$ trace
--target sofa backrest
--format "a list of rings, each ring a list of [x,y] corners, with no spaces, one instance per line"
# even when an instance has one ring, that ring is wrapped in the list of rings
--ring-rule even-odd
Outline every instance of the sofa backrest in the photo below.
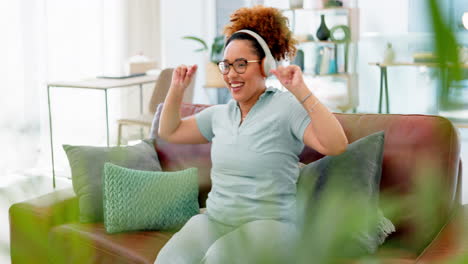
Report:
[[[342,126],[350,143],[378,131],[385,131],[385,137],[381,184],[381,193],[390,194],[404,200],[406,208],[402,208],[404,218],[392,219],[392,212],[383,207],[384,213],[389,216],[396,226],[397,230],[389,240],[416,253],[420,252],[431,240],[446,221],[453,209],[461,204],[460,193],[461,177],[459,173],[460,159],[459,155],[460,147],[457,131],[449,120],[440,116],[385,114],[334,114]],[[163,170],[173,171],[195,166],[199,168],[200,186],[200,204],[204,207],[204,202],[211,187],[210,176],[211,163],[210,154],[211,144],[191,145],[174,144],[168,143],[158,137],[159,118],[162,108],[162,103],[157,109],[153,122],[150,137],[156,138],[155,145]],[[434,180],[429,176],[434,176],[441,190],[435,202],[430,199],[423,199],[413,196],[424,182]],[[304,163],[310,163],[324,156],[312,149],[305,147],[300,156],[300,161]],[[183,104],[181,108],[181,116],[186,117],[195,114],[210,105]],[[422,219],[425,224],[421,224],[421,216],[418,212],[426,210],[431,211],[427,215],[431,219]]]
[[[210,172],[211,168],[211,158],[210,154],[211,150],[211,143],[195,145],[185,144],[172,144],[163,140],[158,136],[159,122],[163,104],[162,103],[158,105],[152,124],[149,137],[155,139],[155,146],[161,166],[164,171],[176,171],[191,167],[197,167],[199,171],[199,203],[201,207],[205,207],[205,202],[208,194],[211,188]],[[205,105],[182,103],[181,112],[181,118],[195,114],[210,105]]]

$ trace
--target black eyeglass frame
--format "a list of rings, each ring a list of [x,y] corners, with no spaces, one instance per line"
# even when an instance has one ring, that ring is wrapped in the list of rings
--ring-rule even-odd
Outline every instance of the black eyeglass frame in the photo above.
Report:
[[[261,60],[249,60],[242,58],[238,58],[240,59],[236,59],[233,63],[228,63],[227,60],[219,61],[217,64],[218,68],[221,73],[221,74],[226,75],[228,74],[231,68],[232,67],[236,73],[241,74],[245,73],[246,69],[247,69],[248,63],[259,62],[261,62]],[[237,62],[244,62],[246,65],[245,70],[241,72],[238,71],[234,65],[235,63],[239,63]],[[225,68],[227,65],[227,72],[225,73],[224,74],[221,68],[221,63],[225,64]]]

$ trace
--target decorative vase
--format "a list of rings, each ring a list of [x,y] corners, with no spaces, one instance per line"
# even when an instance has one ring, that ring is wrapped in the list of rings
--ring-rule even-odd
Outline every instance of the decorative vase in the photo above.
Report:
[[[322,14],[321,17],[321,22],[319,27],[316,33],[317,40],[318,39],[322,41],[328,40],[330,36],[330,31],[326,25],[325,20],[325,15]]]
[[[387,43],[387,47],[384,53],[383,59],[382,63],[385,64],[392,64],[394,61],[395,57],[395,53],[392,47],[392,45],[391,43]]]

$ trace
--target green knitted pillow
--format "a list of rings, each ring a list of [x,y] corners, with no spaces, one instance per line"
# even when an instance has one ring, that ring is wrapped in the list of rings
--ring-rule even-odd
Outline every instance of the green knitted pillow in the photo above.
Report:
[[[143,171],[125,168],[107,162],[104,166],[103,195],[104,223],[107,233],[115,233],[125,231],[148,230],[175,230],[181,227],[193,216],[199,213],[198,196],[198,168],[191,168],[177,172]]]

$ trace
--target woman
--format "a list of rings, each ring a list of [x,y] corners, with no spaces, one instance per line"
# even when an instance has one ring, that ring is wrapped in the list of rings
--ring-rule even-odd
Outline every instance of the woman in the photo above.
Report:
[[[296,182],[299,174],[298,157],[303,148],[304,144],[326,155],[337,155],[344,152],[348,143],[342,127],[334,116],[310,91],[304,82],[300,68],[294,65],[276,67],[275,62],[295,55],[295,42],[287,25],[288,21],[277,9],[258,6],[251,8],[242,8],[231,14],[231,23],[225,27],[226,42],[223,61],[218,64],[224,80],[234,99],[225,105],[216,105],[208,108],[191,117],[181,120],[179,110],[184,92],[192,80],[198,66],[178,66],[174,72],[171,86],[162,111],[159,133],[162,138],[172,143],[191,144],[200,144],[212,141],[212,187],[207,200],[207,213],[192,217],[181,230],[175,234],[160,252],[155,263],[255,263],[255,254],[261,252],[279,263],[287,263],[288,253],[291,253],[296,230],[295,221]],[[265,88],[265,78],[273,73],[289,92],[281,92],[274,88]]]

